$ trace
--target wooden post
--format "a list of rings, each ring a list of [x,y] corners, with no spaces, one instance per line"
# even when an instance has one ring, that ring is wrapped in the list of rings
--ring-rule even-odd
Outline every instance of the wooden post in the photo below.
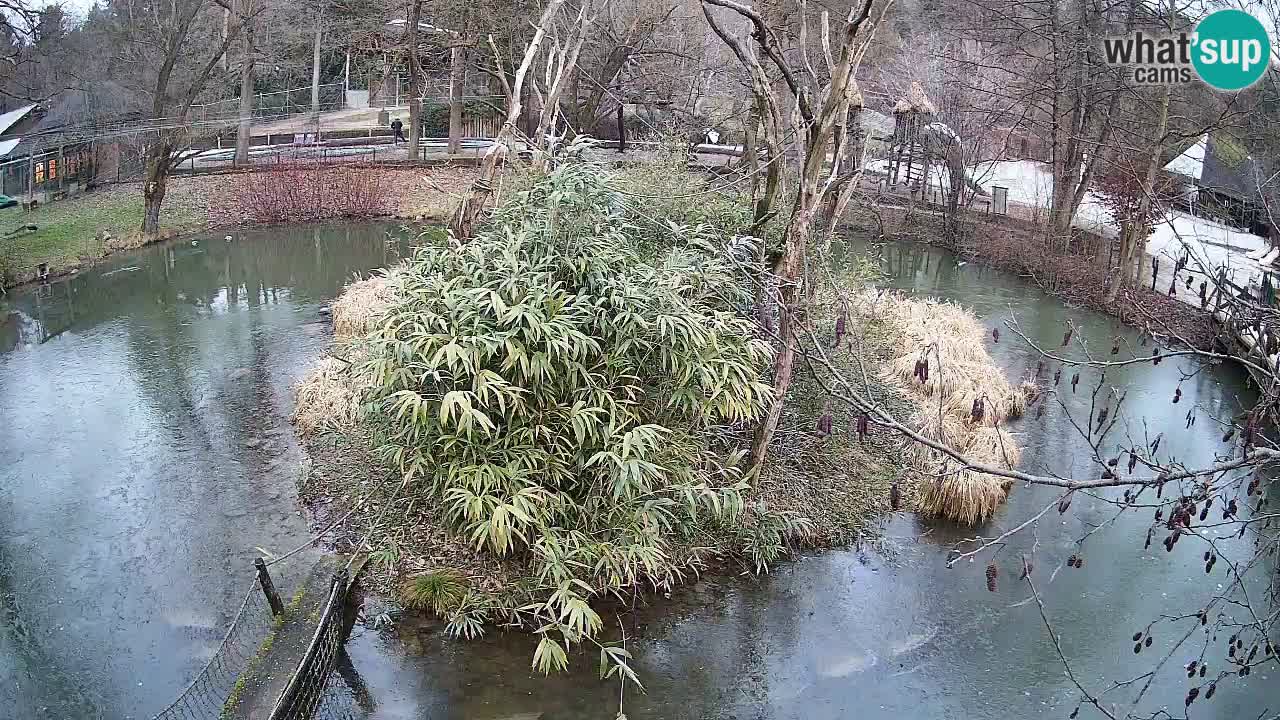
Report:
[[[618,153],[626,153],[626,138],[624,116],[624,107],[620,101],[618,107],[616,114],[617,133],[619,138]]]
[[[280,616],[284,615],[284,606],[275,588],[263,558],[257,557],[254,562],[257,573],[260,586],[272,610],[273,615]]]

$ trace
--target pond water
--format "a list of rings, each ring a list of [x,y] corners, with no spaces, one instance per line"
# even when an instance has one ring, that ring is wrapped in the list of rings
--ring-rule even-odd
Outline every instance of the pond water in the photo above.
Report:
[[[215,647],[257,547],[279,552],[305,539],[308,525],[297,511],[294,483],[300,459],[288,423],[292,383],[331,340],[321,308],[353,273],[386,264],[392,255],[382,225],[272,230],[150,248],[66,281],[8,297],[0,318],[0,705],[17,718],[147,717],[172,697]],[[1083,550],[1085,568],[1049,574],[1077,549],[1074,541],[1115,514],[1101,501],[1079,496],[1066,516],[1051,518],[1004,550],[999,591],[986,592],[982,562],[946,569],[947,546],[968,533],[923,524],[904,513],[887,524],[889,553],[850,549],[802,557],[763,577],[705,578],[622,618],[647,695],[627,689],[624,708],[629,718],[1066,717],[1076,700],[1036,607],[1016,580],[1016,558],[1035,541],[1046,607],[1080,680],[1094,689],[1143,671],[1172,645],[1174,632],[1164,625],[1151,651],[1135,659],[1130,636],[1157,615],[1197,610],[1224,576],[1206,581],[1195,545],[1180,543],[1174,554],[1142,551],[1147,518],[1123,518],[1094,533]],[[360,715],[372,718],[509,718],[527,713],[548,720],[613,717],[618,708],[618,684],[597,680],[594,656],[575,657],[571,672],[546,679],[530,670],[533,642],[525,635],[495,633],[471,644],[449,640],[438,623],[403,623],[376,631],[368,621],[354,631],[344,685],[358,686]],[[1107,350],[1116,334],[1134,343],[1137,336],[1095,313],[1069,309],[1017,278],[965,264],[942,251],[902,243],[883,250],[889,285],[964,303],[992,324],[1014,312],[1032,337],[1055,346],[1069,317],[1092,348]],[[1164,447],[1187,463],[1203,462],[1225,448],[1211,422],[1248,406],[1254,396],[1236,366],[1210,367],[1182,381],[1183,362],[1112,371],[1109,382],[1128,390],[1126,431],[1137,437],[1165,432]],[[1025,467],[1082,473],[1088,465],[1063,409],[1050,405],[1043,417],[1018,422]],[[1280,686],[1269,667],[1223,684],[1212,702],[1192,707],[1198,718],[1248,718],[1280,710]],[[1186,685],[1179,655],[1156,678],[1146,710],[1166,704],[1179,716]],[[986,535],[1037,512],[1054,494],[1019,486]],[[1021,376],[1036,359],[1008,334],[991,350],[1012,377]],[[1080,411],[1095,376],[1085,371],[1078,394],[1064,396],[1069,410]],[[1227,556],[1248,554],[1250,536],[1224,544]],[[1184,413],[1195,407],[1198,425],[1185,429]],[[1168,404],[1181,380],[1182,401]]]
[[[321,309],[354,274],[388,264],[384,226],[316,227],[237,233],[230,243],[221,234],[141,250],[57,283],[13,293],[0,301],[0,709],[0,716],[18,718],[147,718],[171,700],[220,643],[230,614],[242,598],[255,548],[281,552],[305,540],[309,526],[296,507],[295,482],[301,460],[288,420],[292,407],[291,385],[332,340]]]
[[[1225,578],[1220,571],[1207,580],[1200,559],[1204,547],[1178,545],[1175,553],[1142,550],[1149,517],[1125,517],[1092,535],[1081,552],[1075,541],[1114,516],[1113,505],[1078,496],[1064,517],[1052,512],[1033,535],[1018,536],[1000,555],[1003,572],[997,593],[987,592],[983,574],[987,560],[946,569],[947,548],[972,532],[927,525],[904,513],[888,524],[889,554],[852,549],[812,555],[778,566],[767,577],[705,578],[623,618],[646,694],[627,691],[623,707],[629,718],[1066,718],[1078,701],[1035,605],[1017,579],[1018,557],[1038,541],[1035,557],[1047,612],[1073,668],[1093,691],[1149,670],[1171,647],[1176,633],[1168,624],[1158,629],[1152,648],[1135,659],[1131,635],[1158,616],[1198,611]],[[534,642],[524,635],[497,633],[470,644],[449,640],[438,624],[403,624],[394,630],[357,629],[349,648],[367,690],[366,715],[378,718],[504,718],[539,712],[544,720],[612,718],[619,708],[618,683],[598,681],[596,656],[579,655],[567,674],[545,678],[529,669]],[[1078,337],[1105,355],[1117,335],[1137,348],[1138,336],[1098,313],[1068,308],[1017,277],[967,264],[940,250],[905,242],[882,248],[887,286],[964,303],[991,325],[1015,313],[1028,335],[1051,348],[1060,344],[1066,320],[1076,323]],[[1164,447],[1186,463],[1204,462],[1226,448],[1212,419],[1229,417],[1255,397],[1236,365],[1213,366],[1183,381],[1192,364],[1167,361],[1158,366],[1136,365],[1109,373],[1107,381],[1128,393],[1125,428],[1113,431],[1116,441],[1165,433]],[[1069,473],[1088,472],[1086,447],[1060,407],[1050,404],[1041,418],[1029,417],[1013,427],[1025,449],[1023,467]],[[1280,711],[1280,671],[1273,667],[1224,682],[1211,702],[1193,706],[1193,717],[1235,719]],[[1180,718],[1187,686],[1182,665],[1199,651],[1187,644],[1158,675],[1142,706],[1148,714],[1164,706]],[[1016,487],[1009,503],[981,533],[991,537],[1043,508],[1057,495],[1048,489]],[[1012,378],[1020,378],[1038,358],[1007,331],[991,351]],[[1084,371],[1078,394],[1064,394],[1068,411],[1085,414],[1095,373]],[[1227,556],[1248,556],[1253,536],[1223,544]],[[1077,551],[1086,559],[1084,569],[1052,571]],[[1135,693],[1126,690],[1105,696],[1125,707]],[[1199,422],[1188,431],[1183,415],[1193,407]],[[1180,379],[1183,396],[1178,406],[1169,404]],[[1101,717],[1090,707],[1080,717]]]

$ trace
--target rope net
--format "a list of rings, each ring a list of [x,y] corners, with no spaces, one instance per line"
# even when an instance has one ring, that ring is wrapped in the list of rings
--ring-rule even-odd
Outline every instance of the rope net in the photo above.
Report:
[[[224,707],[232,696],[238,680],[250,671],[264,643],[271,633],[275,623],[273,614],[255,576],[229,625],[223,640],[213,656],[196,677],[169,706],[154,716],[154,720],[220,720],[224,715]]]

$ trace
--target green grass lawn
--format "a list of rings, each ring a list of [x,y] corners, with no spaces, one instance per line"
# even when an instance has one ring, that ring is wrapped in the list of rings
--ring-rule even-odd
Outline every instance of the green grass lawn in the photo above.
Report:
[[[105,243],[98,236],[104,231],[118,239],[113,249],[141,244],[136,240],[143,213],[143,200],[138,186],[129,185],[107,188],[73,198],[49,203],[27,213],[16,207],[0,210],[0,272],[6,285],[28,281],[41,263],[47,264],[50,273],[55,274],[94,262],[109,253]],[[176,208],[165,207],[164,216],[165,227],[182,227],[203,221],[178,203]],[[26,225],[35,225],[37,230],[4,237]]]

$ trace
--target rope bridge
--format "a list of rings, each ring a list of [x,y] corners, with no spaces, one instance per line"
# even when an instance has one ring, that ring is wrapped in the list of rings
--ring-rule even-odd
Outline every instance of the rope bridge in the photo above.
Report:
[[[327,600],[311,642],[272,711],[269,720],[339,720],[356,719],[348,699],[336,692],[329,692],[331,679],[340,660],[344,658],[344,609],[349,583],[348,573],[345,569],[334,575]]]
[[[260,589],[260,583],[255,576],[230,624],[222,642],[211,659],[196,677],[171,704],[155,716],[155,720],[221,720],[224,716],[224,708],[241,676],[252,669],[251,665],[258,656],[263,644],[271,634],[276,624],[275,617],[266,595]]]
[[[288,680],[271,705],[255,707],[245,699],[245,694],[278,692],[271,680],[272,649],[293,663],[289,648],[279,648],[286,621],[309,625],[313,615],[296,608],[286,608],[276,591],[263,560],[256,561],[257,572],[213,657],[170,705],[154,716],[154,720],[231,720],[244,717],[269,720],[357,720],[372,711],[372,704],[361,684],[348,681],[347,685],[330,683],[334,674],[355,677],[344,649],[348,628],[344,611],[351,582],[349,567],[334,573],[304,653],[287,674]]]

